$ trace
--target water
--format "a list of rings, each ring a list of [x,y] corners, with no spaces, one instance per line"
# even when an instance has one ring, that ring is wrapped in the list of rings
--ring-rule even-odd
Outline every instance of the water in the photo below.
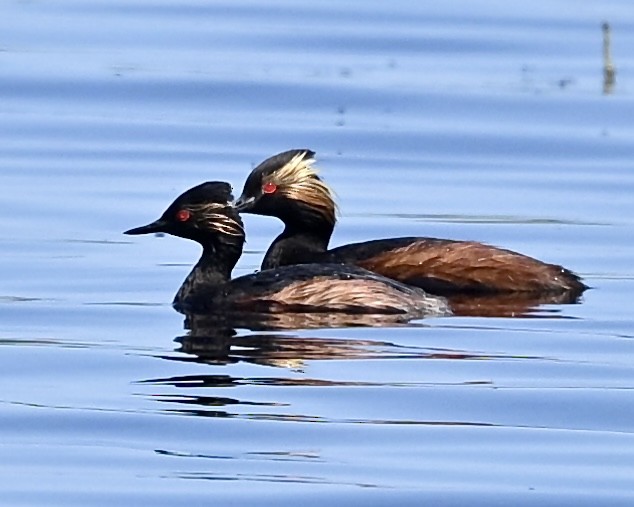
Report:
[[[630,505],[634,502],[633,323],[631,311],[634,167],[632,82],[634,10],[628,1],[539,1],[524,5],[487,1],[430,5],[407,2],[233,2],[4,2],[0,8],[0,183],[1,243],[0,336],[0,490],[3,505],[278,505],[292,502],[381,505]],[[238,193],[250,168],[265,157],[296,146],[315,149],[323,175],[337,192],[342,214],[332,245],[379,237],[421,235],[486,241],[564,265],[580,273],[592,287],[578,305],[545,305],[521,318],[452,317],[417,321],[408,326],[327,328],[313,327],[267,332],[242,329],[201,340],[190,337],[168,303],[199,253],[196,246],[175,238],[127,238],[120,232],[153,219],[183,190],[206,179],[230,180]],[[246,217],[248,244],[235,275],[252,272],[281,225],[271,218]],[[603,94],[600,23],[611,21],[617,82],[611,94]]]

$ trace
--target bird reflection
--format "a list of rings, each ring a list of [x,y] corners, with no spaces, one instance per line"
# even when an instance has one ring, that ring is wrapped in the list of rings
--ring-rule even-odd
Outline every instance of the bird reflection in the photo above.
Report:
[[[411,315],[405,314],[367,314],[336,312],[332,313],[328,312],[307,313],[295,312],[263,313],[246,313],[218,314],[187,314],[185,321],[185,328],[190,330],[223,327],[246,329],[254,331],[271,331],[309,329],[360,327],[384,327],[415,326],[415,323],[410,323],[412,319]]]
[[[306,360],[356,359],[410,357],[426,357],[443,353],[424,349],[405,347],[386,341],[319,337],[307,337],[278,332],[285,329],[307,329],[318,324],[324,327],[334,322],[325,315],[323,319],[314,319],[315,315],[306,316],[307,320],[302,321],[302,327],[298,327],[297,314],[286,319],[275,318],[272,322],[269,318],[256,322],[252,317],[249,321],[250,328],[265,331],[273,330],[277,332],[238,334],[235,327],[230,326],[219,317],[189,315],[186,321],[188,333],[175,339],[179,346],[175,352],[186,354],[168,358],[183,361],[192,361],[210,364],[229,364],[242,361],[255,364],[301,370]],[[363,319],[371,316],[350,315],[349,325],[359,326],[364,322],[367,327],[372,323]],[[376,325],[383,326],[388,322],[379,320]],[[394,327],[399,323],[391,322]],[[239,323],[244,327],[245,321]]]
[[[165,412],[208,417],[230,417],[302,421],[321,421],[320,417],[283,413],[279,413],[279,407],[287,406],[283,403],[254,401],[221,396],[200,395],[199,389],[247,386],[307,386],[330,387],[397,385],[389,382],[337,380],[288,375],[287,370],[302,371],[307,361],[320,360],[413,359],[476,360],[493,359],[499,357],[458,350],[429,348],[399,345],[388,341],[360,339],[317,337],[305,337],[294,334],[277,332],[253,332],[240,335],[236,329],[218,324],[218,320],[188,316],[189,333],[175,339],[179,346],[175,349],[176,355],[162,356],[166,360],[214,365],[227,365],[241,362],[283,369],[279,375],[271,375],[242,377],[219,373],[183,375],[147,379],[140,382],[157,386],[170,386],[184,391],[173,394],[153,394],[153,400],[173,405],[177,404],[182,408],[167,408]],[[261,407],[245,415],[238,406]],[[481,383],[471,381],[464,384]]]
[[[558,294],[542,294],[520,293],[498,294],[472,296],[460,295],[448,298],[454,316],[485,317],[503,317],[508,318],[545,317],[552,318],[561,313],[561,308],[543,308],[544,305],[553,305],[576,304],[581,303],[581,293],[577,291],[569,291]]]
[[[347,387],[352,386],[384,387],[388,386],[491,385],[491,380],[473,379],[452,383],[416,381],[397,382],[359,379],[354,380],[317,378],[306,375],[289,374],[289,371],[303,372],[308,361],[385,359],[470,360],[484,361],[518,359],[526,360],[543,358],[513,356],[502,354],[488,354],[456,349],[403,345],[387,340],[379,340],[321,336],[304,336],[284,329],[282,325],[297,326],[297,320],[256,321],[252,316],[247,323],[256,331],[244,331],[244,327],[237,327],[236,321],[217,316],[188,315],[186,321],[187,333],[174,339],[177,344],[175,353],[160,357],[174,362],[225,366],[238,363],[244,363],[275,368],[279,374],[269,372],[259,376],[230,375],[228,369],[200,373],[144,379],[138,383],[155,386],[160,390],[152,395],[152,399],[166,405],[164,412],[203,417],[316,422],[328,422],[329,418],[289,412],[289,404],[275,399],[266,401],[245,399],[241,397],[216,396],[218,388],[249,386]],[[422,334],[435,331],[429,324],[411,323],[407,326],[417,326]],[[407,424],[440,424],[436,421],[411,421]],[[442,424],[475,424],[471,422],[450,422]],[[232,390],[221,394],[253,392]],[[161,392],[167,386],[176,392]],[[362,325],[356,319],[353,325]]]
[[[182,362],[192,362],[219,365],[225,365],[243,362],[272,367],[301,370],[307,361],[320,360],[417,359],[470,360],[494,359],[500,357],[459,350],[407,346],[388,341],[380,340],[321,337],[310,337],[281,332],[280,321],[275,322],[275,332],[253,332],[242,334],[219,317],[189,315],[186,321],[187,334],[174,338],[178,346],[175,350],[176,355],[161,356],[165,359]],[[195,376],[151,380],[148,382],[168,383],[184,387],[188,385],[206,385],[211,381],[215,387],[220,382],[231,386],[236,380],[223,376]],[[272,383],[288,385],[326,385],[332,382],[312,379],[274,379],[268,377],[260,380],[249,379],[249,383]],[[423,324],[409,323],[409,327],[418,327],[424,333],[427,326]],[[260,331],[267,330],[268,321],[260,324]]]

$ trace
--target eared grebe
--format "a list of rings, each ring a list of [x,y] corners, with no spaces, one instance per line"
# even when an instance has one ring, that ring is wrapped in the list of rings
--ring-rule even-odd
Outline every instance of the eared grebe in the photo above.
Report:
[[[253,169],[247,179],[241,196],[234,204],[239,211],[276,217],[283,221],[285,228],[269,247],[262,264],[263,269],[286,265],[316,262],[339,262],[356,265],[399,281],[420,287],[434,294],[486,294],[520,292],[541,293],[555,293],[572,292],[578,295],[587,288],[577,275],[559,265],[548,264],[522,254],[472,241],[459,241],[421,237],[406,237],[375,240],[351,244],[328,250],[328,246],[336,221],[336,206],[330,189],[318,175],[314,167],[314,152],[303,149],[288,151],[269,158]]]
[[[427,295],[424,291],[403,284],[357,267],[338,264],[313,264],[272,269],[230,280],[231,272],[240,257],[245,239],[243,225],[237,212],[232,206],[231,186],[223,182],[207,182],[188,190],[178,197],[156,222],[124,232],[130,235],[162,232],[196,241],[203,247],[202,256],[182,285],[174,299],[174,307],[182,313],[247,312],[343,312],[373,314],[405,314],[409,317],[428,315],[443,315],[449,313],[446,301],[442,298]]]

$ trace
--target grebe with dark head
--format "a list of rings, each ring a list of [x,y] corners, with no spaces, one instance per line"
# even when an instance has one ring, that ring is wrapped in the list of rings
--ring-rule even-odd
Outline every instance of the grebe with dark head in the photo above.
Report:
[[[242,221],[231,203],[233,198],[229,184],[222,182],[207,182],[186,191],[171,204],[159,219],[147,225],[129,230],[125,234],[134,235],[163,232],[195,241],[203,247],[202,256],[177,292],[173,304],[178,311],[189,314],[224,312],[296,312],[301,313],[324,312],[342,312],[364,314],[402,314],[408,318],[429,315],[445,315],[451,313],[444,298],[427,295],[423,290],[405,285],[358,267],[338,264],[316,264],[287,266],[230,279],[231,273],[242,252],[245,236]]]
[[[243,193],[234,205],[241,212],[277,217],[284,223],[284,230],[273,242],[266,253],[262,265],[263,269],[295,264],[319,262],[338,262],[356,265],[410,285],[418,286],[433,294],[486,294],[523,292],[540,294],[547,293],[573,293],[579,296],[587,287],[576,274],[561,266],[546,263],[522,254],[473,241],[460,241],[423,237],[406,237],[374,240],[327,249],[336,221],[336,206],[331,190],[320,177],[314,167],[314,152],[305,148],[281,153],[266,160],[252,170],[245,183]]]

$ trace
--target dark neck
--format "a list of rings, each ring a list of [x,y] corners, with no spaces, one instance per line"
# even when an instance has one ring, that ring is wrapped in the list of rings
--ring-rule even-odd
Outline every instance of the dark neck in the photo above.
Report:
[[[316,208],[298,200],[288,200],[279,203],[271,215],[279,218],[286,225],[283,231],[273,242],[265,255],[262,265],[262,269],[269,269],[281,266],[318,261],[319,256],[327,251],[329,242],[335,226],[334,209],[329,213],[325,213],[323,209]]]
[[[262,269],[268,269],[286,265],[316,262],[328,250],[328,245],[335,224],[324,223],[317,227],[313,224],[304,223],[299,226],[287,223],[284,230],[273,242],[267,251],[262,264]]]
[[[230,281],[232,271],[242,252],[243,238],[231,238],[227,241],[209,241],[202,244],[203,252],[199,260],[185,280],[176,295],[173,304],[177,309],[189,299],[206,293],[211,294],[215,293]]]

